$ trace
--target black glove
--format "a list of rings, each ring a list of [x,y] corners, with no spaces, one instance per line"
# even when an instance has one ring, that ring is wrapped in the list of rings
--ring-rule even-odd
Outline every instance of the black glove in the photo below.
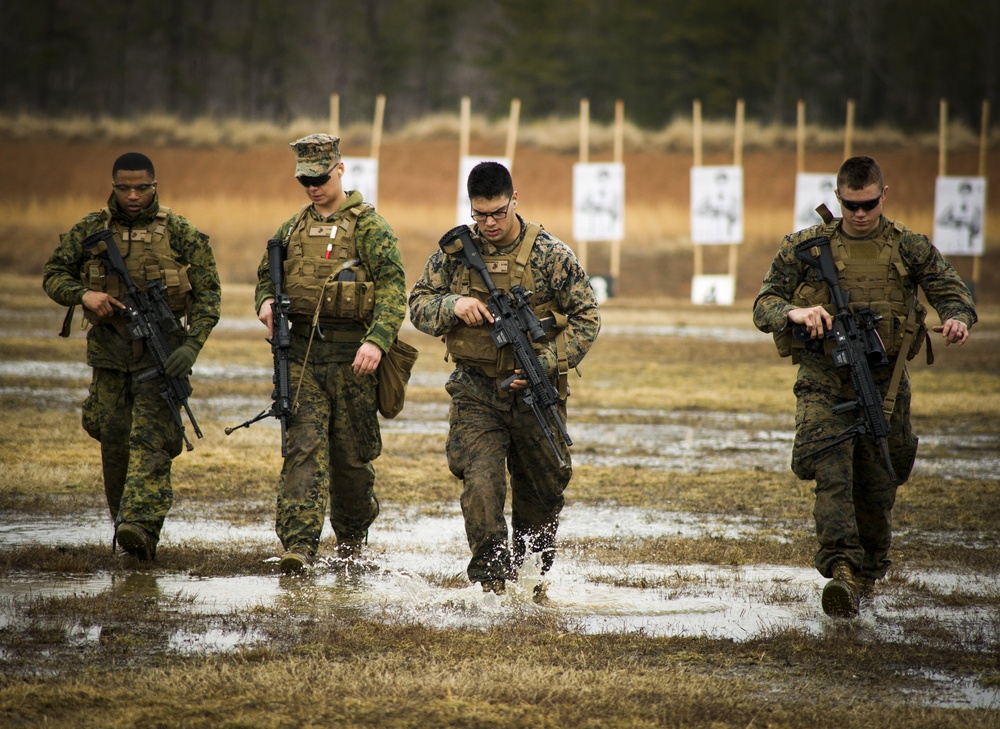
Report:
[[[200,350],[200,346],[195,340],[189,340],[180,346],[169,356],[164,365],[165,373],[174,378],[188,376]]]

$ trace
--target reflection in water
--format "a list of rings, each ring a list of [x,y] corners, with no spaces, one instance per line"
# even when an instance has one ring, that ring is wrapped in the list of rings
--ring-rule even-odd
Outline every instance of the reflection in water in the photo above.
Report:
[[[608,566],[590,560],[573,546],[578,540],[655,537],[667,534],[685,537],[758,538],[763,524],[752,518],[730,518],[628,507],[571,505],[564,510],[560,536],[564,546],[547,578],[550,604],[541,607],[531,602],[532,589],[541,580],[538,566],[529,562],[504,596],[486,594],[463,578],[468,552],[460,510],[456,504],[434,504],[421,508],[395,508],[390,502],[372,529],[365,569],[345,569],[343,563],[325,556],[304,576],[280,577],[274,555],[274,574],[201,578],[152,568],[125,573],[100,573],[82,577],[11,573],[0,587],[0,628],[19,624],[32,598],[113,595],[146,614],[133,630],[121,616],[107,625],[76,625],[67,631],[71,644],[114,651],[137,645],[149,650],[199,654],[242,649],[264,644],[267,638],[237,616],[258,607],[294,615],[303,605],[327,615],[356,616],[393,623],[417,622],[436,628],[487,629],[534,614],[556,617],[569,629],[583,633],[638,632],[651,636],[705,636],[742,641],[785,627],[819,635],[839,628],[819,610],[819,597],[824,581],[813,568],[761,564],[744,566],[631,564]],[[1000,625],[978,605],[927,608],[899,599],[891,588],[875,597],[852,624],[852,631],[869,642],[923,640],[907,628],[915,619],[931,622],[958,644],[973,650],[1000,642]],[[164,528],[161,547],[243,543],[278,552],[270,523],[237,527],[177,507]],[[0,547],[43,543],[56,533],[69,543],[108,540],[103,511],[94,510],[68,525],[56,519],[6,523],[0,529]],[[1000,576],[928,572],[914,576],[928,593],[947,597],[960,587],[963,593],[990,595],[1000,590]],[[974,686],[949,685],[938,693],[945,700],[968,706],[990,705]],[[185,617],[200,615],[210,627],[193,630]],[[150,630],[150,615],[163,615],[161,628]],[[809,523],[789,528],[809,531]]]

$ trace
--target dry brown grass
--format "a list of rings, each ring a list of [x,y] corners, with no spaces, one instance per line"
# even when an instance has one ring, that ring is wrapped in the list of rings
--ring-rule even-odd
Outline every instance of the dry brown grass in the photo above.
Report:
[[[948,675],[985,691],[1000,685],[995,638],[998,595],[959,589],[945,595],[903,571],[946,567],[981,574],[996,574],[1000,487],[992,481],[915,476],[899,494],[894,570],[886,583],[895,601],[927,608],[929,617],[899,625],[905,641],[875,637],[858,626],[833,626],[818,635],[781,628],[749,641],[625,634],[588,635],[558,611],[526,611],[484,631],[439,629],[342,610],[330,592],[303,580],[272,606],[240,611],[191,610],[183,597],[146,592],[132,584],[154,575],[247,576],[270,573],[267,548],[235,543],[224,549],[188,541],[162,553],[151,571],[124,568],[102,544],[0,548],[0,576],[113,574],[114,589],[96,595],[55,598],[36,595],[0,600],[0,724],[73,726],[690,727],[936,727],[969,729],[996,726],[999,708],[972,710],[913,701],[934,692],[933,676]],[[603,307],[606,330],[572,383],[570,430],[589,421],[654,422],[676,412],[791,413],[793,370],[766,341],[738,345],[701,339],[610,335],[618,324],[748,328],[750,301],[790,218],[794,161],[788,130],[757,129],[747,157],[748,242],[740,249],[738,303],[733,307],[695,307],[686,302],[692,254],[687,240],[688,129],[680,121],[650,136],[627,130],[629,221],[620,296]],[[186,128],[162,117],[139,124],[45,126],[42,119],[0,120],[0,307],[15,313],[24,330],[0,337],[2,360],[83,362],[84,341],[54,337],[63,313],[40,292],[39,272],[59,233],[105,201],[110,160],[140,141],[157,163],[163,200],[211,234],[225,284],[223,318],[252,318],[252,280],[265,240],[300,204],[301,191],[290,180],[289,140],[322,127],[322,119],[290,127],[229,129],[237,145],[219,149],[219,126],[200,122]],[[563,547],[605,565],[607,581],[690,596],[703,587],[677,572],[643,585],[621,577],[628,563],[696,565],[808,564],[813,547],[808,531],[812,487],[789,474],[748,468],[690,473],[578,465],[568,497],[575,502],[673,510],[758,524],[758,535],[747,539],[662,537],[619,541],[568,541]],[[33,395],[2,394],[0,404],[10,427],[0,431],[0,512],[26,518],[104,509],[97,445],[79,428],[79,403],[50,403]],[[245,418],[267,405],[268,383],[195,379],[192,406],[206,436],[173,464],[177,503],[236,525],[270,522],[280,458],[275,427],[256,426],[224,437],[224,423],[200,407],[211,398],[238,397],[249,403]],[[1000,427],[1000,267],[993,252],[984,261],[981,320],[966,348],[938,348],[936,365],[912,364],[917,431],[996,432]],[[454,119],[438,119],[385,140],[380,209],[399,233],[409,281],[414,280],[442,231],[452,227],[457,147]],[[570,168],[575,159],[575,123],[552,121],[522,130],[514,174],[530,216],[568,240]],[[454,503],[459,487],[444,465],[443,435],[387,433],[377,472],[384,509]],[[859,138],[891,174],[892,213],[914,228],[927,229],[937,159],[932,142],[886,134]],[[217,329],[198,360],[205,365],[271,366],[261,329]],[[254,636],[253,646],[214,654],[185,654],[169,641],[176,629],[201,636],[217,631]],[[421,349],[418,372],[442,382],[448,370],[439,341],[412,332],[408,338]],[[810,141],[810,170],[835,168],[840,143],[833,132]],[[502,126],[476,120],[474,150],[502,152]],[[728,163],[731,127],[709,125],[710,163]],[[84,387],[85,381],[44,379],[27,373],[0,378],[0,386]],[[933,613],[972,605],[984,618],[975,624],[953,626]],[[441,387],[411,386],[411,403],[447,402]],[[950,163],[955,174],[975,172],[975,153],[965,150]],[[433,584],[459,589],[465,579],[441,573],[424,577]],[[758,599],[774,605],[792,599],[777,583]],[[344,130],[346,144],[366,151],[365,129]],[[608,156],[608,129],[594,129],[595,154]],[[725,250],[706,252],[709,273],[725,266]],[[591,270],[606,268],[606,247],[594,245]],[[988,224],[992,252],[1000,224],[995,213]],[[73,636],[99,629],[99,639],[83,644]],[[28,617],[9,628],[2,618],[15,612]],[[53,169],[61,170],[59,190],[51,190]],[[29,330],[52,331],[45,340]]]

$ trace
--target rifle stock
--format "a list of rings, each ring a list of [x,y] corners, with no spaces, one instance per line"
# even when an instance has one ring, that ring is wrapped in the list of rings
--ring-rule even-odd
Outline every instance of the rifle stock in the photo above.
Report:
[[[519,391],[523,402],[530,407],[560,464],[565,464],[565,460],[555,440],[553,429],[557,430],[567,446],[572,446],[572,441],[556,408],[560,400],[558,390],[553,386],[532,347],[531,342],[543,342],[547,336],[530,306],[531,292],[519,285],[513,286],[508,294],[500,291],[490,277],[483,260],[471,237],[468,226],[463,225],[448,231],[438,244],[448,254],[458,256],[468,268],[478,274],[489,292],[487,306],[493,319],[491,336],[498,350],[510,345],[519,374],[511,375],[500,386],[507,391],[514,380],[525,379],[529,387]]]
[[[145,290],[141,290],[136,286],[120,253],[110,230],[103,229],[85,238],[81,245],[85,251],[104,260],[110,271],[119,276],[127,291],[120,301],[125,307],[121,314],[125,319],[128,332],[133,341],[142,341],[153,357],[155,366],[137,375],[137,382],[144,383],[158,378],[162,379],[160,394],[166,401],[176,424],[179,428],[187,450],[193,450],[193,446],[187,435],[179,410],[184,409],[197,438],[203,438],[202,433],[188,404],[188,398],[192,393],[189,377],[172,377],[166,373],[165,364],[171,353],[165,335],[178,330],[180,325],[170,309],[164,293],[167,287],[160,281],[148,281]]]
[[[252,418],[236,426],[225,428],[225,434],[229,435],[240,428],[245,428],[267,417],[274,417],[279,420],[281,429],[281,453],[284,458],[287,454],[287,421],[292,412],[291,383],[289,356],[291,348],[291,340],[289,314],[290,301],[283,288],[283,269],[286,251],[282,239],[270,239],[267,244],[269,276],[275,289],[275,296],[272,305],[272,336],[268,341],[271,346],[273,361],[273,373],[272,380],[274,387],[271,406]]]
[[[882,366],[888,363],[884,347],[876,332],[876,324],[880,316],[868,308],[852,312],[848,306],[849,294],[841,289],[828,237],[822,236],[804,241],[796,246],[795,255],[797,259],[818,270],[822,279],[829,288],[836,312],[833,316],[833,327],[825,332],[825,338],[832,341],[831,356],[837,368],[848,368],[857,398],[833,406],[832,410],[836,415],[858,410],[857,422],[841,434],[803,442],[802,445],[827,441],[810,455],[818,453],[857,435],[873,437],[879,447],[889,475],[894,484],[898,482],[888,449],[889,424],[883,410],[883,400],[871,374],[871,366]],[[801,339],[803,335],[799,332],[797,336]]]

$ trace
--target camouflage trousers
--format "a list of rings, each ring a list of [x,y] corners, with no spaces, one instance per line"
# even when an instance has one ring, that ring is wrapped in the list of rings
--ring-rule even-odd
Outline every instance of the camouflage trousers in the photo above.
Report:
[[[277,496],[276,533],[284,548],[316,556],[328,502],[331,524],[339,542],[362,542],[367,536],[367,530],[376,517],[378,507],[374,491],[375,471],[372,461],[381,453],[381,436],[377,413],[375,376],[355,376],[348,361],[307,366],[298,395],[298,406],[287,425],[287,455],[284,460]],[[292,362],[290,367],[293,397],[302,372],[302,365]]]
[[[454,392],[449,414],[450,428],[446,449],[450,471],[464,483],[460,501],[468,540],[472,555],[466,572],[472,582],[514,578],[527,552],[540,553],[543,573],[551,567],[554,557],[558,519],[564,503],[563,494],[572,477],[570,456],[565,444],[556,438],[566,465],[560,465],[531,410],[519,403],[509,411],[498,410],[460,392]],[[509,548],[507,525],[504,514],[508,470],[510,475],[512,533]],[[561,417],[565,419],[565,402],[557,406]]]
[[[858,436],[824,450],[818,450],[825,442],[806,443],[818,439],[833,438],[855,424],[859,413],[855,410],[839,415],[831,413],[831,407],[853,397],[853,389],[827,361],[803,355],[794,389],[797,399],[795,443],[793,447],[792,470],[803,480],[815,479],[814,519],[819,548],[813,561],[822,575],[829,578],[832,563],[845,558],[858,574],[877,579],[884,576],[891,562],[888,557],[892,536],[892,512],[898,486],[891,481],[879,445],[869,436]],[[918,440],[913,433],[910,422],[910,382],[904,371],[889,425],[888,448],[893,468],[901,484],[909,477],[915,458]],[[884,367],[872,372],[883,398],[887,390],[892,368]]]
[[[181,432],[159,390],[160,386],[158,379],[143,383],[136,382],[136,373],[94,367],[88,396],[83,406],[82,423],[89,435],[100,442],[105,491],[108,507],[116,525],[123,523],[137,524],[150,533],[155,545],[172,502],[171,462],[182,450]]]

